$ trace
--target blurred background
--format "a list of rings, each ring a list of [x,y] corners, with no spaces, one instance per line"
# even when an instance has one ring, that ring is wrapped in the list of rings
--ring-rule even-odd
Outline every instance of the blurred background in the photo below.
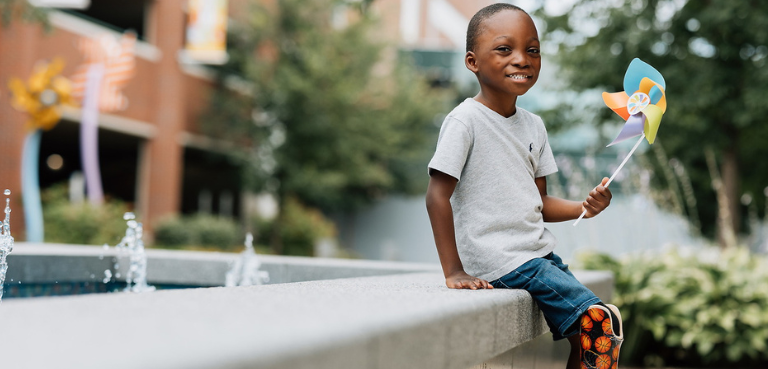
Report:
[[[98,245],[118,242],[125,229],[122,213],[132,210],[144,224],[145,240],[151,247],[225,251],[241,251],[245,232],[255,233],[260,253],[439,263],[423,199],[428,179],[426,169],[444,116],[462,100],[478,93],[477,81],[463,65],[466,26],[474,13],[494,0],[0,0],[0,185],[11,190],[12,230],[17,240]],[[617,277],[617,301],[635,335],[624,356],[637,365],[765,367],[768,347],[768,221],[768,126],[764,122],[768,108],[768,2],[659,0],[511,0],[534,17],[542,40],[543,68],[538,84],[517,102],[545,119],[560,172],[548,177],[549,194],[580,201],[604,177],[610,176],[632,147],[631,141],[606,148],[624,122],[603,105],[600,93],[621,91],[626,66],[636,56],[656,67],[666,78],[669,105],[654,145],[642,144],[611,186],[614,197],[611,207],[596,219],[548,225],[558,238],[558,254],[581,268],[612,269]]]

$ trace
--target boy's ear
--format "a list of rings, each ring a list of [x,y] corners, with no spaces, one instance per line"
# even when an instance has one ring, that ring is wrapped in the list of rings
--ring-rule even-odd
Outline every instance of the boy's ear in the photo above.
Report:
[[[468,69],[474,73],[478,73],[477,61],[476,57],[473,51],[468,51],[465,55],[465,65]]]

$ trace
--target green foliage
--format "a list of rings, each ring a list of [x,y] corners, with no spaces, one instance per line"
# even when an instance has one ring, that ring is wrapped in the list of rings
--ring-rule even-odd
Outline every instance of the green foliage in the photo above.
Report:
[[[160,221],[155,226],[155,242],[156,246],[172,248],[181,248],[195,244],[193,243],[193,228],[188,220],[177,217],[170,217]]]
[[[279,219],[281,225],[278,233],[282,247],[281,253],[285,255],[310,256],[314,254],[314,244],[322,239],[335,237],[337,232],[334,224],[323,215],[319,210],[307,207],[301,204],[297,199],[290,197],[286,202],[282,215]],[[255,228],[259,237],[260,243],[269,243],[273,230],[274,222],[257,218]]]
[[[41,24],[47,30],[51,29],[50,23],[47,16],[48,14],[48,10],[44,8],[38,8],[33,6],[28,3],[28,0],[0,0],[0,24],[4,27],[9,25],[14,19],[20,19],[26,22],[32,22]]]
[[[663,119],[658,138],[671,157],[681,161],[691,178],[699,214],[687,214],[692,220],[701,219],[703,233],[712,237],[717,213],[717,204],[705,162],[704,147],[712,147],[720,160],[732,210],[736,210],[742,193],[752,193],[757,210],[765,207],[763,190],[768,184],[768,161],[764,160],[768,128],[763,122],[768,110],[768,91],[765,87],[768,83],[768,2],[715,0],[709,1],[631,0],[610,1],[598,0],[580,0],[562,16],[547,16],[542,10],[538,13],[546,22],[545,44],[555,44],[563,78],[576,90],[621,91],[624,73],[631,59],[639,57],[659,70],[666,78],[669,107]],[[622,123],[608,108],[601,109],[603,122]],[[657,173],[669,163],[657,163]],[[664,181],[663,176],[659,174],[655,180]],[[747,213],[743,206],[740,213]]]
[[[44,235],[46,242],[81,244],[88,245],[115,244],[120,241],[126,230],[126,223],[123,219],[123,214],[129,210],[124,203],[116,200],[107,200],[102,206],[94,207],[87,203],[74,204],[69,202],[67,185],[64,183],[47,188],[41,195],[43,203]]]
[[[198,241],[200,245],[215,247],[224,250],[238,250],[242,248],[244,235],[237,223],[233,219],[207,215],[197,215],[193,217],[191,224],[194,228],[198,237]]]
[[[424,191],[426,184],[423,169],[429,157],[427,150],[436,138],[437,128],[432,123],[436,112],[443,108],[442,101],[407,65],[398,62],[392,49],[371,41],[375,19],[365,11],[368,2],[360,3],[359,12],[343,29],[331,25],[333,9],[344,2],[333,0],[286,0],[277,2],[273,8],[254,5],[255,9],[241,22],[233,24],[230,40],[230,63],[221,69],[228,73],[236,73],[253,85],[252,96],[240,97],[242,104],[232,104],[228,97],[216,98],[205,120],[212,123],[207,129],[211,134],[234,135],[235,139],[250,138],[252,150],[247,156],[249,164],[248,182],[258,190],[275,191],[280,197],[295,196],[308,205],[327,211],[353,209],[393,191],[412,192]],[[230,96],[234,93],[222,90],[216,93]]]
[[[158,247],[197,249],[212,249],[226,251],[235,251],[242,248],[244,234],[234,220],[207,214],[197,214],[192,216],[169,218],[160,221],[155,228],[155,242]]]
[[[629,256],[619,261],[602,254],[583,254],[578,258],[586,269],[611,269],[616,279],[616,294],[614,302],[620,308],[624,319],[625,341],[622,351],[622,361],[633,363],[646,364],[727,366],[732,367],[765,366],[768,362],[768,261],[767,257],[752,254],[744,248],[734,248],[724,251],[713,249],[671,249],[665,252]]]

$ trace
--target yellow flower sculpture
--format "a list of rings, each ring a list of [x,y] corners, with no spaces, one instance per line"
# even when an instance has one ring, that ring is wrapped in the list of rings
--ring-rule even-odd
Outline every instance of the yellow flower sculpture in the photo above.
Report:
[[[34,71],[27,84],[17,78],[10,79],[9,86],[14,96],[12,104],[15,108],[31,115],[27,125],[28,130],[42,129],[49,130],[57,124],[61,116],[60,105],[75,105],[75,101],[71,96],[72,87],[68,79],[59,75],[65,65],[61,58],[56,58],[50,63],[39,62],[35,67]]]

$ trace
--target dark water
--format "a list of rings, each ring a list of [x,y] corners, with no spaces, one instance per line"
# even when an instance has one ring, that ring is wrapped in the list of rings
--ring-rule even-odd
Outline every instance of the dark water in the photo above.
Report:
[[[105,293],[120,292],[125,288],[127,284],[123,282],[113,282],[103,283],[96,281],[80,281],[76,282],[35,283],[23,283],[13,282],[3,283],[4,291],[2,299],[25,298],[77,295],[99,293]],[[157,290],[198,288],[201,286],[162,284],[160,285],[153,285]]]

